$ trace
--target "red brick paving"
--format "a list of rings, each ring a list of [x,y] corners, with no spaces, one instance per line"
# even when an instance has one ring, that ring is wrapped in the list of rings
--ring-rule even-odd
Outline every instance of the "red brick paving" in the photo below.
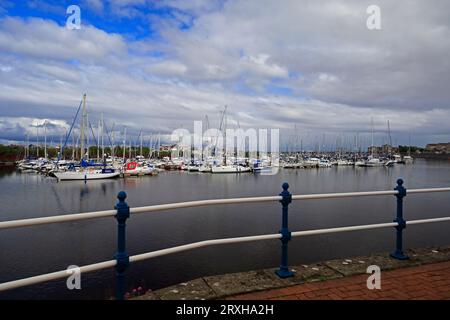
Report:
[[[367,279],[370,275],[366,274],[319,282],[315,282],[283,288],[233,296],[227,299],[258,300],[407,300],[450,300],[450,262],[446,262],[381,272],[381,289],[368,290],[366,284]]]

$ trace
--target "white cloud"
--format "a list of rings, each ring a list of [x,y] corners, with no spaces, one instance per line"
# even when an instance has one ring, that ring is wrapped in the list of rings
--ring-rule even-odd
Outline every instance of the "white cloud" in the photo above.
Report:
[[[73,60],[77,60],[85,62],[97,62],[103,59],[126,54],[127,47],[121,36],[110,34],[91,26],[85,26],[80,30],[69,30],[63,27],[59,26],[54,22],[35,18],[24,20],[10,17],[0,20],[0,48],[4,53],[25,55],[28,58],[42,58],[62,61]]]
[[[383,18],[383,29],[377,34],[366,29],[366,5],[358,1],[329,1],[325,6],[321,2],[286,0],[281,3],[262,1],[226,1],[222,10],[202,15],[196,19],[194,26],[187,32],[176,31],[170,26],[162,28],[161,33],[170,42],[167,52],[195,70],[195,78],[211,80],[211,73],[200,66],[206,65],[220,65],[233,80],[240,77],[245,70],[239,62],[243,57],[257,57],[252,62],[257,62],[259,57],[270,56],[271,65],[280,67],[275,70],[266,68],[267,73],[262,72],[246,81],[253,83],[260,81],[264,85],[271,70],[285,76],[286,72],[301,75],[304,80],[301,92],[324,100],[350,103],[356,106],[365,104],[370,101],[374,107],[385,107],[389,106],[414,108],[448,107],[450,92],[443,87],[449,80],[448,72],[442,72],[443,68],[448,71],[450,67],[446,57],[450,49],[450,33],[449,22],[442,13],[450,10],[449,4],[441,0],[430,6],[418,0],[395,4],[390,1],[379,1]],[[330,74],[342,81],[329,82],[325,91],[322,87],[323,83],[314,81],[317,74]],[[285,84],[294,88],[297,84],[293,78]],[[409,101],[408,106],[393,102],[402,100]],[[355,96],[355,87],[360,88]]]
[[[319,80],[323,82],[334,82],[338,80],[339,79],[335,76],[330,74],[324,73],[320,73],[318,77]]]
[[[66,122],[58,119],[42,119],[26,117],[0,117],[0,132],[6,133],[12,136],[17,136],[23,139],[27,134],[31,137],[36,136],[37,132],[40,132],[40,136],[44,134],[44,125],[45,123],[47,134],[50,135],[59,135],[65,134],[70,127]]]
[[[284,0],[282,4],[271,1],[187,1],[169,0],[158,2],[157,6],[171,6],[179,10],[167,21],[139,9],[156,5],[144,0],[108,1],[110,9],[123,16],[139,16],[150,19],[159,37],[130,41],[119,35],[107,33],[93,26],[85,26],[80,30],[69,30],[51,21],[39,19],[6,18],[0,21],[0,119],[20,117],[43,119],[57,113],[60,120],[70,123],[83,92],[87,92],[92,121],[103,111],[109,122],[155,132],[168,132],[182,125],[190,125],[193,120],[201,120],[207,112],[212,122],[217,120],[221,108],[227,103],[231,114],[230,123],[239,115],[241,126],[292,128],[296,125],[304,132],[370,131],[369,122],[372,115],[380,131],[384,130],[386,120],[390,119],[394,133],[415,132],[424,136],[423,141],[450,133],[450,93],[448,89],[450,66],[447,56],[450,51],[450,25],[447,15],[449,4],[443,1],[436,1],[433,6],[416,0],[401,4],[380,0],[383,28],[379,33],[369,32],[365,26],[366,9],[360,1],[330,1],[325,5],[311,1]],[[106,6],[90,0],[92,9],[106,10]],[[188,23],[193,22],[189,29],[179,30],[179,22]],[[0,130],[3,135],[14,131],[9,125]],[[292,93],[282,96],[282,88]]]
[[[149,66],[145,69],[150,73],[155,73],[160,75],[173,76],[181,76],[185,74],[187,70],[187,67],[183,64],[177,61],[162,61],[164,62],[160,62],[147,65]]]
[[[245,56],[241,58],[240,66],[244,68],[258,76],[265,77],[277,77],[284,78],[288,77],[288,70],[276,64],[270,64],[268,61],[271,55],[265,54],[259,54],[256,56]]]

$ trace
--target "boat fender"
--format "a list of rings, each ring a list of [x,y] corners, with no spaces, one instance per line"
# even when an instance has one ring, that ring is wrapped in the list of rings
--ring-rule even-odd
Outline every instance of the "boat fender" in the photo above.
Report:
[[[135,170],[137,166],[137,163],[135,162],[129,162],[126,166],[126,170]]]

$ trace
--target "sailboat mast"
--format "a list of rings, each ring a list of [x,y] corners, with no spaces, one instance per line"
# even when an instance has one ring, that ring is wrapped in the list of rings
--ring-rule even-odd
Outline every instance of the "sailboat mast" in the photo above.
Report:
[[[411,133],[409,133],[409,141],[408,152],[408,156],[412,155],[411,154]]]
[[[141,129],[140,136],[140,156],[143,156],[143,138],[142,131]]]
[[[321,148],[320,150],[321,147],[320,138],[317,138],[318,143],[317,141],[317,144],[319,149],[318,153],[320,157],[320,152]]]
[[[161,147],[160,149],[161,145],[161,137],[159,132],[158,134],[158,154],[157,152],[158,156],[158,160],[160,157],[160,151]]]
[[[39,130],[38,132],[39,127],[37,123],[36,128],[36,150],[37,158],[39,158]]]
[[[75,139],[75,134],[72,134],[72,161],[76,160],[75,159],[76,144]],[[63,158],[63,156],[65,155],[61,154],[61,158]],[[61,149],[62,151],[62,148]]]
[[[90,131],[87,131],[86,134],[86,159],[89,160],[89,153],[90,143],[89,136],[88,132]],[[89,125],[88,113],[86,113],[86,129],[88,129]]]
[[[132,142],[130,138],[129,153],[129,158],[131,161],[132,153]]]
[[[47,134],[46,119],[44,122],[44,158],[47,159]]]
[[[149,149],[148,158],[151,159],[155,157],[156,153],[156,136],[152,134],[150,137],[149,144]]]
[[[26,150],[25,148],[26,152],[26,158],[29,158],[30,154],[29,156],[29,144],[30,146],[29,139],[29,135],[27,132],[26,137]]]
[[[84,94],[83,97],[82,117],[80,132],[80,144],[81,148],[80,152],[81,152],[80,156],[80,160],[84,159],[85,153],[85,133],[86,115],[86,94]]]
[[[371,154],[372,158],[374,154],[374,129],[373,118],[371,118]]]
[[[392,141],[390,129],[390,123],[388,119],[387,121],[388,131],[389,145],[392,146]]]
[[[227,124],[227,113],[226,115],[227,106],[225,106],[224,113],[224,144],[223,142],[224,150],[224,158],[223,156],[224,166],[228,165],[227,164],[226,153],[227,136],[226,134]]]
[[[102,160],[105,154],[104,139],[104,116],[102,112],[101,114],[101,142],[102,154],[101,156]]]
[[[79,140],[79,136],[78,134],[76,138],[75,149],[75,157],[77,160],[78,156],[78,152]]]
[[[115,163],[115,123],[113,123],[111,136],[112,140],[111,153],[113,164],[114,167]]]
[[[126,146],[126,137],[127,131],[125,126],[124,128],[124,132],[123,147],[123,163],[125,163]]]
[[[100,158],[100,128],[101,124],[99,119],[98,123],[97,132],[97,159],[99,162]]]
[[[233,147],[235,160],[236,162],[239,155],[240,157],[240,148],[242,143],[242,139],[238,140],[236,146],[233,145]],[[238,129],[242,129],[240,127],[239,119],[237,119],[237,125]],[[244,156],[245,158],[245,155]]]

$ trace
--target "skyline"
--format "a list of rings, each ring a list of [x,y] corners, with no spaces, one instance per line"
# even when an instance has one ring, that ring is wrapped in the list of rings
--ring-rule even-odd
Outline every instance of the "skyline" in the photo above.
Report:
[[[73,1],[26,1],[19,3],[2,0],[0,6],[0,141],[24,140],[25,133],[36,134],[32,125],[47,120],[50,124],[49,135],[60,136],[70,126],[82,93],[87,92],[91,119],[93,126],[104,112],[108,126],[115,122],[120,131],[125,125],[130,135],[137,135],[141,129],[147,134],[168,133],[180,127],[186,128],[208,115],[212,126],[217,127],[221,109],[227,104],[231,119],[243,128],[279,128],[285,144],[296,127],[299,136],[321,137],[324,133],[334,141],[338,135],[371,134],[370,120],[373,116],[378,141],[386,131],[386,121],[390,121],[393,141],[405,145],[411,136],[412,144],[422,146],[428,143],[448,141],[450,136],[450,92],[448,88],[450,77],[450,23],[447,16],[450,4],[444,1],[435,1],[432,6],[420,1],[389,2],[331,1],[321,5],[311,1],[287,1],[277,4],[266,1],[181,1],[173,0],[153,1],[139,0],[103,1],[97,0]],[[368,30],[366,26],[366,7],[375,3],[381,8],[382,30]],[[81,30],[68,30],[65,26],[67,18],[66,9],[72,3],[81,7]]]
[[[181,148],[188,148],[190,142],[193,146],[202,139],[204,145],[211,143],[211,139],[217,139],[217,134],[223,137],[225,130],[205,126],[205,121],[197,121],[193,133],[186,127],[176,129],[170,134],[153,133],[148,135],[143,131],[131,136],[127,132],[128,127],[123,127],[122,130],[116,128],[114,122],[112,128],[105,122],[94,127],[89,120],[89,124],[85,136],[85,143],[90,147],[101,146],[103,140],[106,148],[110,148],[112,145],[120,147],[124,145],[135,148],[141,145],[145,148],[158,149],[163,146],[177,145]],[[321,152],[365,152],[372,146],[414,146],[409,136],[408,143],[403,145],[399,144],[397,138],[393,137],[388,123],[386,129],[371,133],[339,133],[331,135],[326,133],[314,134],[307,132],[303,135],[299,134],[297,128],[286,133],[279,146],[281,152]],[[66,132],[59,136],[46,135],[52,125],[44,120],[44,124],[34,126],[34,133],[27,133],[24,140],[17,144],[35,148],[37,144],[42,149],[45,145],[50,148],[57,148],[62,145],[71,148],[74,144],[78,148],[80,144],[80,129],[74,126],[69,137]],[[227,134],[239,139],[250,138],[257,130],[250,128],[250,130],[235,127],[226,129]],[[248,141],[244,147],[248,152]],[[199,139],[199,129],[203,132]]]

